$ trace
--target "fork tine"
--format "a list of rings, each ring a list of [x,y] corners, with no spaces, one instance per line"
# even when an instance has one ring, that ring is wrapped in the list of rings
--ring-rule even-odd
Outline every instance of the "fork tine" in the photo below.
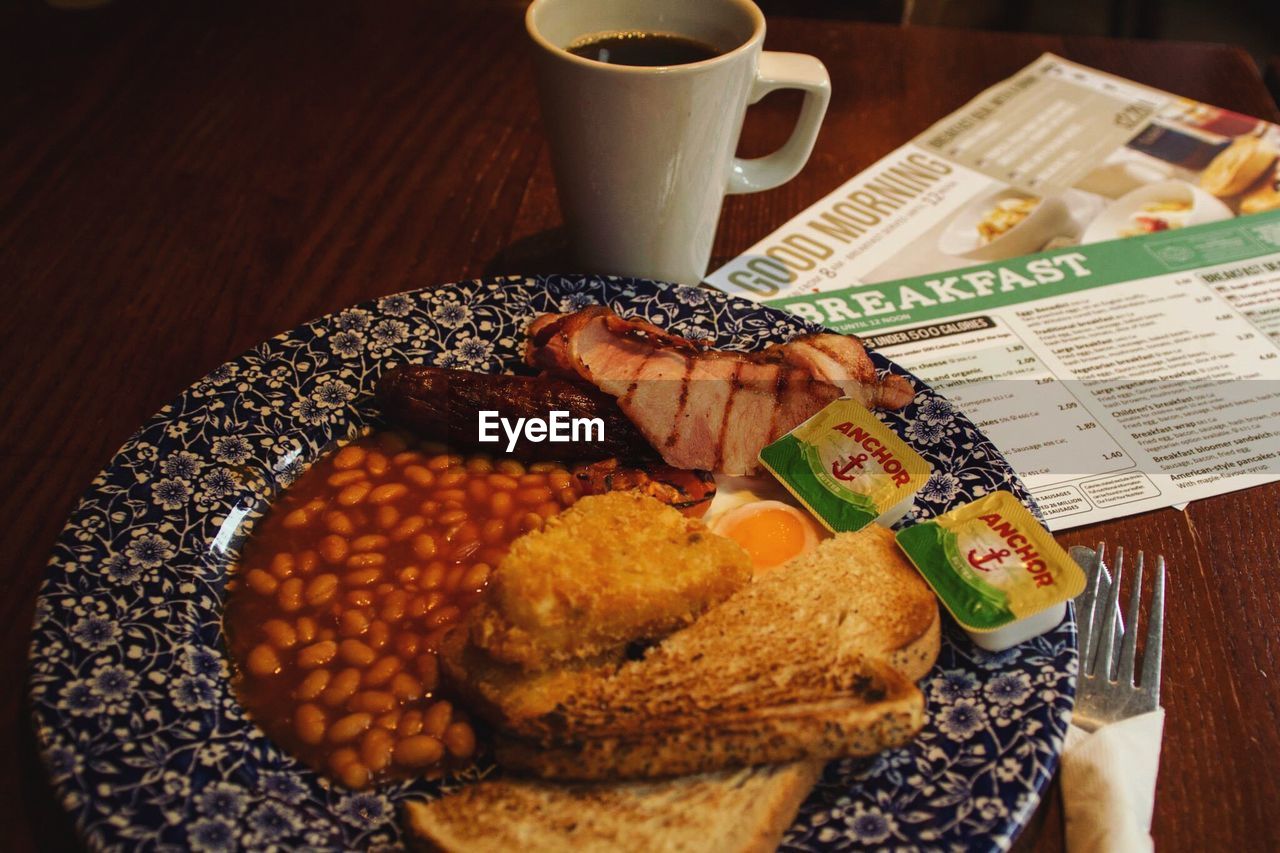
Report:
[[[1093,632],[1099,637],[1099,645],[1096,662],[1093,671],[1093,675],[1103,677],[1107,680],[1112,680],[1114,669],[1114,651],[1116,614],[1118,609],[1118,597],[1122,579],[1123,563],[1123,548],[1117,546],[1115,560],[1112,570],[1111,582],[1106,606],[1101,615],[1101,625],[1095,620]]]
[[[1127,624],[1120,650],[1116,676],[1117,681],[1127,685],[1133,685],[1138,623],[1142,591],[1141,587],[1144,567],[1144,553],[1139,551],[1131,585],[1131,592],[1127,612]]]
[[[1097,607],[1096,603],[1099,587],[1103,574],[1105,543],[1099,541],[1095,553],[1095,557],[1088,582],[1084,599],[1086,612],[1079,614],[1077,619],[1079,636],[1080,657],[1079,672],[1084,675],[1092,670],[1092,653],[1095,647],[1094,642],[1095,633],[1093,629]]]
[[[1165,577],[1165,565],[1163,557],[1158,556],[1149,613],[1149,622],[1140,685],[1151,697],[1158,706],[1161,668],[1164,607]]]

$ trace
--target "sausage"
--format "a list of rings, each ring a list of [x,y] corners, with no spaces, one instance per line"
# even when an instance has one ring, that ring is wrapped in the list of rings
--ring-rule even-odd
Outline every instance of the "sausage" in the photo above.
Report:
[[[399,366],[382,375],[377,387],[377,399],[384,416],[392,423],[460,449],[485,451],[525,461],[564,460],[587,462],[613,457],[650,458],[657,456],[651,446],[618,407],[615,398],[589,385],[555,378],[489,374],[422,366]],[[494,430],[501,440],[497,443],[479,442],[479,413],[483,410],[495,411],[514,425],[516,418],[548,419],[552,410],[568,411],[570,418],[599,418],[604,423],[604,438],[598,441],[532,442],[523,434],[509,453],[507,436],[500,426]]]

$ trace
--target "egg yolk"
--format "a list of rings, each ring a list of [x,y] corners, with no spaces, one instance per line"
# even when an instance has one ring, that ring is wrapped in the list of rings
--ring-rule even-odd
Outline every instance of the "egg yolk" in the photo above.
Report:
[[[806,551],[810,530],[796,513],[772,508],[751,513],[724,526],[719,533],[739,543],[746,551],[757,569],[770,569],[780,565]]]

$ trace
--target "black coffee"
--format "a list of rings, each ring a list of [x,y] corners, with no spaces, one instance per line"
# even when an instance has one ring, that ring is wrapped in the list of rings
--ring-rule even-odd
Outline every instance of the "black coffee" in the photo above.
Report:
[[[718,49],[696,40],[673,34],[640,32],[614,32],[587,37],[568,47],[568,51],[578,56],[605,63],[635,66],[668,66],[686,64],[713,58],[721,53]]]

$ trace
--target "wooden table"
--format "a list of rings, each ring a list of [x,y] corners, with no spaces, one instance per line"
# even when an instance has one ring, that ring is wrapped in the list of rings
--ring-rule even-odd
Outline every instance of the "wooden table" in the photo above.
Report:
[[[198,376],[280,330],[377,294],[490,273],[565,269],[557,207],[525,54],[519,4],[332,3],[118,3],[100,11],[59,13],[34,5],[0,15],[0,280],[3,289],[2,536],[0,567],[0,826],[12,849],[58,849],[74,842],[35,759],[25,706],[25,664],[33,603],[51,545],[76,497],[134,428]],[[1066,533],[1067,545],[1104,539],[1168,555],[1171,573],[1164,687],[1168,716],[1153,834],[1163,849],[1259,849],[1280,846],[1280,828],[1270,807],[1280,801],[1280,576],[1280,486],[1271,486]],[[807,170],[782,189],[728,200],[716,245],[717,259],[726,260],[970,97],[1048,50],[1120,75],[1251,114],[1275,118],[1277,112],[1247,54],[1231,47],[1012,35],[778,19],[771,22],[768,48],[816,53],[830,68],[835,93],[823,133]],[[743,151],[759,155],[779,143],[797,103],[782,98],[766,100],[749,119]],[[1060,813],[1056,791],[1020,843],[1026,848],[1061,849]]]

